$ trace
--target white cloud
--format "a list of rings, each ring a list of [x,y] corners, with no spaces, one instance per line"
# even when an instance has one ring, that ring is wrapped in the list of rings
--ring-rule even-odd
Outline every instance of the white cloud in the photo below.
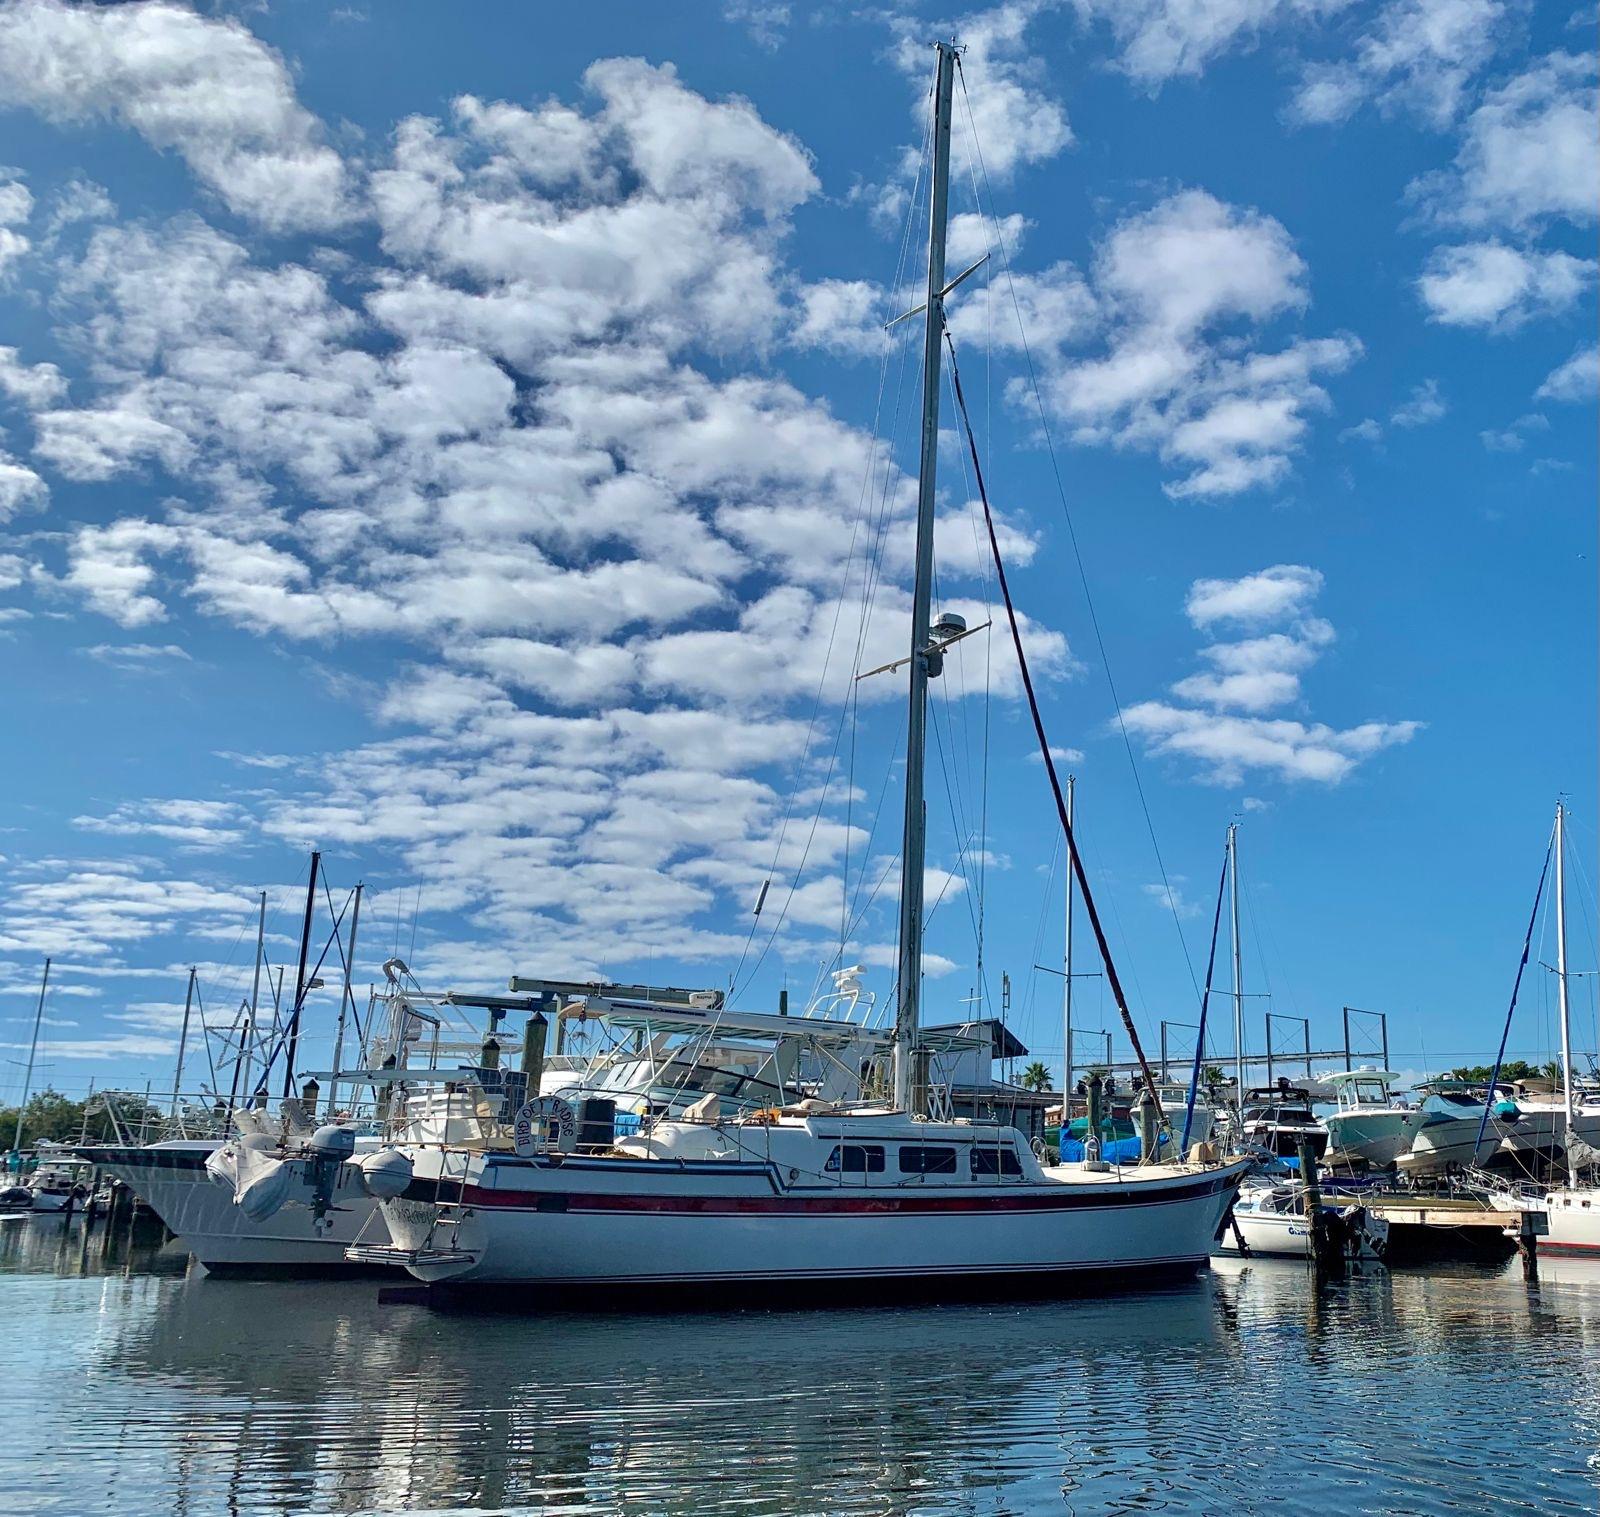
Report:
[[[1494,240],[1436,249],[1418,282],[1419,292],[1432,320],[1448,325],[1486,327],[1501,331],[1511,331],[1536,315],[1560,313],[1571,306],[1594,279],[1593,265],[1561,252],[1522,251]]]
[[[796,346],[818,348],[848,356],[875,356],[886,350],[884,295],[880,288],[869,281],[828,279],[802,286],[799,292],[801,310],[790,339]]]
[[[1329,405],[1316,377],[1341,371],[1359,356],[1361,345],[1351,336],[1295,341],[1275,352],[1257,350],[1234,334],[1238,325],[1253,329],[1306,305],[1305,267],[1282,224],[1258,212],[1226,205],[1201,190],[1174,194],[1148,212],[1121,221],[1098,250],[1092,296],[1103,315],[1103,358],[1064,357],[1045,375],[1049,403],[1074,426],[1076,441],[1151,449],[1187,473],[1164,488],[1175,498],[1222,496],[1282,482],[1309,428],[1308,415]]]
[[[1199,766],[1202,778],[1217,784],[1235,785],[1251,770],[1284,780],[1334,784],[1341,782],[1363,761],[1386,748],[1408,742],[1421,727],[1416,721],[1369,722],[1344,730],[1292,720],[1237,717],[1147,701],[1128,709],[1123,716],[1130,730],[1144,737],[1151,752],[1190,759]]]
[[[352,213],[349,179],[340,157],[322,141],[318,122],[296,100],[289,72],[282,58],[233,19],[207,19],[179,5],[158,2],[104,7],[71,5],[58,0],[12,0],[0,10],[0,101],[31,108],[58,122],[81,122],[108,117],[133,128],[155,148],[177,150],[198,178],[233,210],[273,230],[325,229],[343,222]]]
[[[1430,378],[1415,386],[1407,400],[1392,413],[1390,419],[1391,425],[1407,429],[1413,429],[1439,421],[1448,413],[1448,405],[1441,395],[1437,380]]]
[[[1308,614],[1324,583],[1320,573],[1305,566],[1280,565],[1234,580],[1200,580],[1191,587],[1185,609],[1195,626],[1207,629],[1220,622],[1249,630],[1256,635],[1211,644],[1200,651],[1210,669],[1178,680],[1170,689],[1179,702],[1148,700],[1127,709],[1123,719],[1129,731],[1141,736],[1150,752],[1191,760],[1204,780],[1235,785],[1253,771],[1289,780],[1339,783],[1364,759],[1387,747],[1405,743],[1420,729],[1417,722],[1368,722],[1344,729],[1281,715],[1267,715],[1302,699],[1302,677],[1334,642],[1336,632],[1328,621]],[[1287,623],[1287,630],[1260,631],[1273,623]]]
[[[791,6],[778,0],[723,0],[723,16],[731,24],[743,27],[758,45],[770,51],[775,51],[782,45],[791,21]]]
[[[1032,51],[1027,35],[1034,20],[1050,6],[1050,0],[1004,0],[990,9],[972,12],[958,19],[951,30],[965,50],[961,74],[956,83],[952,143],[953,176],[977,170],[971,142],[973,126],[985,171],[1004,180],[1021,167],[1051,160],[1074,142],[1065,107],[1048,89],[1047,63]],[[919,131],[926,128],[934,56],[925,23],[901,14],[891,18],[897,30],[896,58],[901,70],[916,85],[916,118]],[[915,167],[916,152],[910,151],[911,168]],[[904,207],[893,197],[897,211]]]
[[[1572,356],[1548,375],[1536,393],[1536,398],[1565,402],[1575,402],[1593,398],[1600,389],[1600,348],[1591,345],[1577,349]]]
[[[80,815],[73,818],[73,825],[83,831],[114,836],[153,836],[172,842],[185,849],[204,850],[235,847],[246,839],[241,808],[233,802],[176,799],[121,803],[105,816]]]
[[[1507,427],[1499,430],[1488,429],[1479,433],[1486,449],[1492,452],[1518,452],[1524,447],[1528,433],[1547,431],[1550,424],[1544,416],[1538,413],[1530,413],[1519,418]]]
[[[103,643],[85,647],[80,650],[85,656],[111,667],[133,672],[149,671],[165,662],[192,662],[189,652],[175,644],[155,644],[143,643],[109,644]]]
[[[869,863],[868,839],[842,806],[865,787],[825,773],[851,668],[904,652],[912,490],[874,440],[770,370],[771,352],[792,333],[805,288],[783,261],[790,212],[818,189],[808,154],[739,99],[705,100],[667,70],[633,60],[595,65],[581,105],[457,99],[445,120],[404,122],[370,183],[381,245],[358,280],[335,259],[282,257],[190,218],[94,227],[71,242],[55,304],[63,343],[84,358],[71,395],[40,396],[37,456],[85,484],[146,472],[164,504],[73,526],[52,586],[128,628],[151,628],[184,610],[279,642],[388,638],[389,683],[342,692],[389,726],[386,739],[320,758],[232,752],[258,790],[83,805],[81,832],[221,853],[260,841],[369,849],[426,886],[427,912],[460,912],[448,943],[419,934],[418,965],[482,985],[526,953],[559,974],[673,957],[726,972],[744,937],[723,927],[729,900],[748,910],[750,881],[807,867],[779,947],[811,958]],[[981,622],[987,564],[953,490],[941,502],[936,529],[942,606]],[[1015,660],[991,632],[952,653],[940,690],[946,721],[965,693],[1016,691]],[[1031,619],[1024,632],[1039,675],[1063,677],[1076,667],[1062,635]],[[67,935],[88,920],[70,898],[29,907],[29,942]],[[172,667],[171,642],[103,644],[124,666]],[[999,521],[1005,552],[1024,564],[1036,546],[1025,522]],[[778,837],[791,784],[819,815]],[[127,910],[88,923],[101,949],[122,940]],[[808,740],[807,712],[826,671],[825,706]],[[897,679],[884,675],[862,699],[894,699]],[[222,919],[196,911],[192,932],[222,931]]]
[[[42,508],[48,500],[48,488],[43,480],[35,471],[0,448],[0,523],[4,523],[24,510]]]
[[[0,391],[26,408],[35,409],[54,402],[65,396],[67,384],[59,369],[52,363],[27,364],[22,362],[15,347],[0,346]]]
[[[1382,425],[1374,418],[1369,417],[1339,432],[1339,441],[1355,440],[1373,444],[1379,443],[1383,435]]]
[[[1386,109],[1409,109],[1437,128],[1447,125],[1458,115],[1467,88],[1498,48],[1508,14],[1502,0],[1390,0],[1356,41],[1349,57],[1307,67],[1290,105],[1291,118],[1311,125],[1343,122],[1366,100],[1375,100]]]
[[[1595,64],[1591,59],[1557,52],[1539,60],[1509,82],[1491,91],[1466,121],[1461,149],[1451,170],[1426,176],[1413,184],[1410,191],[1439,221],[1471,228],[1533,229],[1560,218],[1582,226],[1596,218],[1595,184],[1600,181],[1600,160],[1594,127],[1596,113]]]
[[[1320,593],[1324,582],[1321,572],[1304,565],[1277,565],[1233,580],[1199,579],[1191,587],[1185,600],[1185,613],[1196,627],[1207,628],[1218,622],[1255,627],[1302,614]]]
[[[6,281],[10,271],[8,266],[19,260],[32,246],[31,239],[15,228],[26,224],[32,215],[33,195],[21,181],[0,168],[0,285]]]
[[[1109,26],[1120,50],[1119,64],[1133,79],[1154,89],[1174,78],[1198,76],[1213,61],[1236,46],[1250,46],[1266,31],[1281,24],[1314,20],[1341,8],[1348,0],[1166,0],[1073,0],[1076,11],[1088,22],[1099,21]]]

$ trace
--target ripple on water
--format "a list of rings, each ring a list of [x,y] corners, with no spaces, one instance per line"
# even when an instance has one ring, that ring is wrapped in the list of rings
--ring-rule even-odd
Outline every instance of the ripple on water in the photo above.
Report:
[[[1533,1292],[1511,1274],[1477,1271],[1361,1276],[1313,1293],[1300,1267],[1237,1263],[1186,1288],[1101,1300],[890,1310],[680,1316],[442,1317],[414,1307],[377,1307],[372,1283],[245,1284],[174,1275],[169,1258],[120,1255],[102,1273],[84,1263],[80,1239],[0,1238],[0,1285],[10,1330],[0,1351],[0,1417],[13,1432],[0,1455],[0,1508],[41,1513],[591,1513],[873,1513],[1194,1512],[1591,1512],[1600,1504],[1600,1270],[1551,1269]]]

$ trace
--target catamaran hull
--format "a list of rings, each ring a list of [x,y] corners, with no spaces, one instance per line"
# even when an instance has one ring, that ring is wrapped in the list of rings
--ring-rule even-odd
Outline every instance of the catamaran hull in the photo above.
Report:
[[[582,1291],[622,1285],[687,1287],[786,1288],[803,1285],[856,1289],[880,1282],[1007,1282],[1087,1275],[1131,1278],[1198,1268],[1208,1257],[1245,1167],[1178,1174],[1170,1183],[1144,1181],[1131,1186],[1025,1185],[957,1196],[787,1191],[737,1165],[726,1175],[701,1174],[698,1184],[628,1186],[616,1160],[585,1173],[579,1160],[556,1167],[530,1160],[489,1165],[481,1178],[489,1183],[452,1186],[441,1210],[438,1186],[425,1180],[382,1208],[396,1247],[392,1258],[420,1280],[454,1286],[524,1284]]]
[[[205,1168],[206,1151],[134,1148],[83,1150],[85,1155],[132,1189],[210,1272],[221,1274],[354,1274],[358,1267],[346,1258],[346,1251],[358,1238],[383,1240],[386,1236],[374,1202],[361,1191],[357,1175],[341,1171],[333,1196],[334,1205],[321,1225],[306,1206],[285,1206],[266,1220],[254,1221],[233,1200],[233,1191],[211,1179]]]

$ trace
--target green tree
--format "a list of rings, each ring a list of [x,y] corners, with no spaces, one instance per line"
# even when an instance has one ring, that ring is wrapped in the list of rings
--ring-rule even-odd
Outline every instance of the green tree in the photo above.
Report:
[[[1042,1092],[1050,1089],[1052,1082],[1050,1069],[1041,1061],[1034,1061],[1026,1067],[1021,1077],[1022,1088],[1037,1092]]]

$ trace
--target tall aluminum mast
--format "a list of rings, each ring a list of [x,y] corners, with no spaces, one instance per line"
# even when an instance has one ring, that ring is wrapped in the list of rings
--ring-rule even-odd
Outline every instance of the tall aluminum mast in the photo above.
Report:
[[[1238,864],[1236,835],[1238,823],[1231,823],[1228,828],[1227,843],[1231,893],[1231,935],[1235,1046],[1236,1050],[1236,1099],[1242,1113],[1245,1093],[1245,1027],[1243,1011],[1242,964],[1240,929]]]
[[[952,44],[936,43],[930,220],[914,591],[909,669],[909,703],[899,933],[898,986],[893,1058],[894,1105],[902,1111],[911,1109],[913,1051],[919,1023],[924,903],[925,829],[924,774],[927,682],[932,671],[930,655],[938,656],[930,635],[933,546],[940,395],[951,116],[956,52]]]
[[[1569,1178],[1575,1186],[1577,1177],[1573,1146],[1575,1135],[1574,1098],[1572,1074],[1569,994],[1567,969],[1564,854],[1565,810],[1563,802],[1557,801],[1554,837],[1555,865],[1555,897],[1557,952],[1557,968],[1565,1121],[1563,1143],[1568,1162]]]

